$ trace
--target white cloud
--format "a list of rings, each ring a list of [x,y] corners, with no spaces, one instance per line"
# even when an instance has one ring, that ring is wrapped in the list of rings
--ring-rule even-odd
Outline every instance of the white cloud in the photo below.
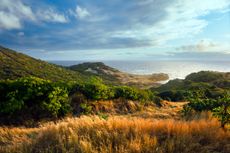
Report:
[[[89,16],[91,15],[87,9],[85,8],[79,7],[81,6],[76,6],[76,8],[73,12],[73,10],[69,10],[70,14],[74,16],[79,19],[84,19]]]
[[[32,20],[35,20],[35,17],[32,11],[31,7],[24,4],[19,0],[1,0],[0,10],[5,12],[9,14],[12,14],[18,17],[19,18],[24,18]]]
[[[65,23],[69,21],[68,20],[66,16],[62,14],[57,13],[54,9],[49,8],[48,10],[38,10],[36,14],[37,14],[38,19],[42,21],[53,22]]]
[[[152,44],[159,44],[164,43],[170,40],[192,36],[199,33],[208,25],[208,21],[201,17],[210,13],[214,11],[222,11],[228,9],[230,5],[230,0],[201,0],[203,1],[197,0],[177,0],[172,2],[170,5],[164,6],[161,10],[162,12],[165,11],[166,17],[156,23],[150,24],[141,23],[137,24],[134,28],[130,28],[129,30],[124,30],[116,31],[112,33],[113,37],[121,37],[132,38],[140,40],[148,40],[152,41]],[[158,10],[152,10],[152,16],[155,16]],[[154,4],[152,0],[147,0],[149,6],[151,1],[153,6]],[[161,1],[155,1],[156,4]]]
[[[21,28],[21,24],[19,18],[18,18],[15,16],[11,14],[6,13],[2,11],[0,11],[0,29],[17,29]]]
[[[20,0],[1,0],[0,5],[0,29],[8,29],[6,30],[15,29],[19,29],[23,27],[23,22],[26,21],[35,22],[39,21],[52,22],[56,22],[63,23],[68,22],[68,20],[64,15],[59,13],[53,9],[51,9],[51,8],[47,10],[43,9],[38,9],[37,11],[33,11],[31,7],[25,4]]]
[[[5,29],[18,29],[22,27],[22,20],[30,20],[34,21],[35,19],[35,17],[30,7],[24,4],[19,0],[1,0],[0,9],[0,28]]]
[[[176,49],[180,51],[186,51],[190,52],[188,51],[195,52],[221,52],[230,53],[230,45],[226,43],[222,42],[221,43],[219,42],[215,42],[211,40],[207,39],[202,39],[204,40],[201,40],[195,44],[184,45],[177,48]]]

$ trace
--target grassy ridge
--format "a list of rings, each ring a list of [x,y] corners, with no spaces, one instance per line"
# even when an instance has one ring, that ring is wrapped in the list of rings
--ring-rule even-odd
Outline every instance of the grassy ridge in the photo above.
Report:
[[[39,60],[35,59],[31,57],[14,51],[3,47],[0,47],[0,80],[10,79],[14,79],[27,76],[33,76],[37,77],[54,81],[61,81],[59,80],[65,81],[69,81],[71,80],[78,81],[82,80],[86,77],[80,74],[80,73],[65,69],[65,68]]]

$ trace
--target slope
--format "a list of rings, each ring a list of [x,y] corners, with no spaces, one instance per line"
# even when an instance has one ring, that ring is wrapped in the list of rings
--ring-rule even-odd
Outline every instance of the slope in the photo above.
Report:
[[[63,67],[48,63],[44,61],[39,60],[23,54],[21,53],[16,52],[10,49],[6,48],[0,46],[0,80],[11,79],[15,79],[20,77],[29,76],[35,76],[40,78],[47,79],[54,81],[58,81],[63,80],[68,81],[73,80],[78,81],[83,79],[84,78],[80,73],[63,68]]]
[[[89,63],[84,63],[76,65],[70,66],[69,69],[73,70],[86,75],[93,75],[101,77],[101,78],[110,82],[122,84],[132,86],[143,88],[155,87],[161,85],[157,82],[161,81],[164,81],[169,79],[168,75],[163,73],[153,74],[147,75],[143,75],[131,74],[124,72],[122,72],[114,68],[108,66],[101,62],[90,63],[88,62]]]

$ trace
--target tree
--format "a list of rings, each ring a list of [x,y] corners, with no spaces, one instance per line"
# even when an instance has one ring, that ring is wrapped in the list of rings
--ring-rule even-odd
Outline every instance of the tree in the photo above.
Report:
[[[226,124],[229,124],[230,122],[230,93],[228,92],[226,92],[224,96],[218,100],[219,102],[220,104],[221,102],[221,106],[218,107],[213,109],[213,115],[217,117],[221,123],[221,127],[224,129]]]

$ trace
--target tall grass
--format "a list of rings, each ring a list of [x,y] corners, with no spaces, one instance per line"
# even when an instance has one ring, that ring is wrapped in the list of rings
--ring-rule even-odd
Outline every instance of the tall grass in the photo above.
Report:
[[[180,121],[170,120],[159,120],[135,118],[112,117],[107,120],[103,120],[97,117],[84,117],[80,118],[72,118],[66,119],[57,123],[53,123],[45,124],[38,128],[29,129],[21,128],[0,128],[0,152],[9,153],[19,152],[28,153],[54,152],[61,153],[63,152],[74,153],[137,153],[141,152],[146,153],[192,153],[197,152],[195,153],[203,152],[201,153],[221,152],[226,153],[230,152],[230,131],[223,131],[220,127],[219,123],[215,119],[209,120]]]

